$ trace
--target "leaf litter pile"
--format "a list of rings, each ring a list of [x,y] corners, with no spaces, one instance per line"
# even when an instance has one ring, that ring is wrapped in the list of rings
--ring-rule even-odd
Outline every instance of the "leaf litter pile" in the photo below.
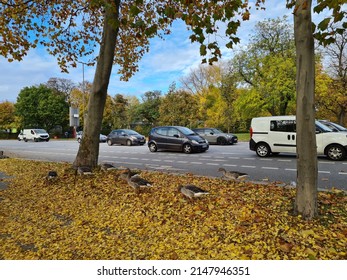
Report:
[[[214,178],[198,177],[191,174],[179,175],[157,172],[142,171],[140,175],[153,183],[153,187],[142,190],[138,193],[133,190],[121,176],[122,170],[96,171],[90,176],[76,175],[70,164],[43,162],[14,159],[2,159],[0,163],[0,171],[12,177],[1,180],[8,180],[8,188],[0,191],[0,259],[59,259],[63,260],[78,259],[120,259],[124,260],[145,259],[149,260],[168,259],[219,259],[267,259],[271,260],[282,259],[347,259],[347,198],[345,193],[340,191],[320,192],[318,202],[320,216],[310,223],[292,215],[295,190],[271,185],[257,185],[246,182],[236,182]],[[194,184],[209,192],[209,195],[190,200],[176,190],[182,185]],[[51,181],[45,178],[50,170],[55,170],[59,176]]]

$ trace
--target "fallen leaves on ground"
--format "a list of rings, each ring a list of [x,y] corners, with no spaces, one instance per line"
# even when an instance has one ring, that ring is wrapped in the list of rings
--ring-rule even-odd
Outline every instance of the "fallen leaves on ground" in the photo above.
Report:
[[[97,171],[91,176],[75,176],[70,164],[33,161],[14,159],[2,159],[0,163],[0,170],[12,177],[8,188],[0,192],[0,259],[141,259],[216,259],[220,260],[225,259],[347,259],[347,221],[346,194],[340,191],[326,192],[319,192],[319,206],[320,216],[313,221],[307,222],[298,217],[291,215],[295,193],[294,189],[265,185],[257,185],[245,182],[238,183],[214,178],[198,177],[191,174],[179,175],[156,172],[142,171],[141,176],[152,182],[154,186],[136,194],[119,175],[122,171],[113,170],[108,172]],[[195,184],[210,192],[209,196],[190,201],[177,192],[177,187],[182,184]],[[58,176],[57,180],[48,181],[44,178],[50,170],[57,170]]]

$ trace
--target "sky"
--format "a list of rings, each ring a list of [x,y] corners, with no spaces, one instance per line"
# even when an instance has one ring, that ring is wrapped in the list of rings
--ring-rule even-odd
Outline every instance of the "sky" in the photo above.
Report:
[[[164,40],[158,39],[152,39],[150,47],[150,51],[144,56],[139,64],[139,71],[127,82],[120,81],[119,77],[116,73],[116,67],[114,67],[109,86],[108,93],[112,96],[119,94],[137,96],[139,99],[145,92],[153,90],[158,90],[165,94],[168,90],[169,86],[174,82],[179,86],[179,79],[187,74],[201,63],[201,58],[199,54],[199,45],[195,44],[191,44],[188,33],[185,26],[181,23],[176,23],[173,27],[173,33]],[[22,61],[9,63],[6,59],[0,56],[0,102],[6,101],[15,102],[21,89],[45,83],[53,77],[69,79],[77,84],[82,82],[83,74],[83,68],[82,64],[78,64],[78,68],[69,68],[69,74],[61,73],[55,58],[43,50],[33,49],[28,54]],[[252,34],[254,25],[258,22],[270,18],[275,18],[287,15],[289,20],[292,20],[291,10],[286,9],[285,4],[287,0],[266,0],[266,11],[262,10],[256,11],[254,7],[251,11],[251,17],[249,21],[242,22],[238,34],[241,41],[238,47],[245,45]],[[84,66],[84,80],[92,83],[95,70],[95,67]],[[222,59],[226,60],[232,57],[233,51],[222,47]]]

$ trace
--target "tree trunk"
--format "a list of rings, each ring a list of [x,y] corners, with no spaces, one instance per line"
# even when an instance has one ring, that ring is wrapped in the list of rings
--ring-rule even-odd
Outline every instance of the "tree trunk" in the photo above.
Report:
[[[118,32],[118,28],[114,26],[114,23],[119,16],[119,12],[120,0],[116,0],[114,1],[109,1],[113,3],[113,7],[108,6],[105,10],[103,32],[97,64],[92,89],[87,107],[86,116],[85,115],[83,137],[77,155],[73,164],[74,167],[84,166],[88,166],[93,168],[97,166],[99,153],[99,138],[106,99],[108,86],[112,69],[117,36]]]
[[[312,0],[296,0],[294,16],[294,32],[296,48],[296,59],[297,75],[296,79],[297,103],[296,119],[297,123],[297,188],[295,206],[295,213],[301,215],[305,219],[313,219],[317,214],[317,176],[318,172],[317,163],[317,154],[315,128],[314,88],[315,86],[314,43],[312,25],[311,10]]]

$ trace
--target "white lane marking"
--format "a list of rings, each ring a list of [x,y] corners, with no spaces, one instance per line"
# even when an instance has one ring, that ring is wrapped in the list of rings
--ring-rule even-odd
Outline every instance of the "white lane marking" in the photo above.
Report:
[[[256,166],[252,166],[242,165],[239,167],[250,168],[256,168]]]
[[[260,167],[263,169],[273,170],[277,170],[280,168],[276,167]]]
[[[328,171],[318,171],[318,173],[330,174],[332,172]]]
[[[286,168],[285,171],[297,171],[297,169]]]

